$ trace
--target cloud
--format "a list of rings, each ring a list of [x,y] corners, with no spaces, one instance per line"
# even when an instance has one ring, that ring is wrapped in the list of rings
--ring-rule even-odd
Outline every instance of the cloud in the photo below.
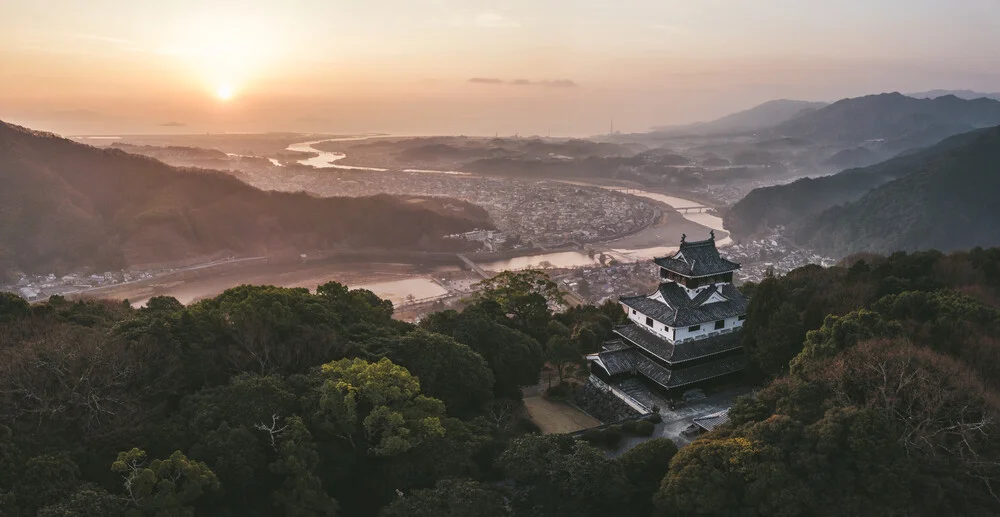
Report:
[[[550,80],[533,81],[526,79],[517,79],[506,81],[499,78],[488,78],[476,77],[468,80],[469,83],[479,84],[496,85],[525,86],[536,86],[554,88],[574,88],[578,86],[576,82],[568,79]]]
[[[186,125],[185,123],[174,121],[164,123],[160,124],[160,126],[167,127],[185,127]]]
[[[468,80],[469,83],[480,84],[484,84],[495,85],[504,84],[504,80],[497,78],[491,78],[475,77]]]
[[[494,11],[486,11],[479,14],[476,18],[476,23],[478,26],[492,28],[512,28],[521,27],[520,23]]]

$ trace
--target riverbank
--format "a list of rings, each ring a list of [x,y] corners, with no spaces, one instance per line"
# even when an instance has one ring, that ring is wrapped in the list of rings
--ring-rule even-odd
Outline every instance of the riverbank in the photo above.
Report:
[[[464,271],[465,267],[454,253],[387,250],[324,250],[305,257],[269,257],[252,264],[215,265],[191,271],[180,271],[127,285],[111,286],[81,295],[128,299],[140,305],[153,296],[173,296],[184,303],[215,295],[229,288],[246,283],[313,288],[330,280],[368,289],[393,301],[396,305],[424,303],[461,296],[477,278],[472,272]],[[694,240],[704,238],[710,229],[716,230],[720,247],[731,242],[718,217],[707,214],[677,212],[674,207],[706,206],[699,202],[663,193],[632,188],[625,192],[610,185],[578,181],[566,181],[583,187],[619,190],[619,195],[640,197],[657,205],[659,213],[654,221],[632,232],[596,242],[575,243],[553,248],[523,248],[500,252],[466,254],[470,259],[483,269],[494,272],[532,268],[576,268],[600,265],[603,257],[621,262],[637,262],[672,253],[683,234]],[[386,171],[379,168],[336,164],[347,155],[315,149],[313,145],[322,141],[365,140],[374,136],[353,136],[294,143],[286,147],[286,151],[311,154],[297,163],[317,168],[336,168],[371,171]],[[444,279],[449,275],[458,275],[457,279]],[[423,171],[429,173],[447,171]]]

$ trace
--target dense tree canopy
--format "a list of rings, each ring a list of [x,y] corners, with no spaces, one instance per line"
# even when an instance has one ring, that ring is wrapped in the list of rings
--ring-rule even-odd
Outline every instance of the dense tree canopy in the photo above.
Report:
[[[368,292],[330,283],[316,291],[245,285],[187,307],[168,297],[153,298],[142,310],[112,301],[71,301],[58,297],[31,307],[12,297],[0,297],[0,514],[18,516],[70,517],[96,515],[329,516],[480,515],[604,517],[608,515],[995,515],[1000,512],[1000,312],[1000,251],[974,250],[950,255],[935,252],[858,257],[832,268],[807,267],[744,288],[753,296],[744,332],[757,390],[731,407],[730,422],[678,451],[670,441],[655,438],[611,460],[604,451],[565,435],[540,436],[524,415],[520,389],[537,383],[544,364],[561,377],[604,340],[624,315],[615,303],[561,309],[547,280],[534,273],[508,275],[488,285],[462,310],[430,314],[417,326],[392,319],[392,305]]]

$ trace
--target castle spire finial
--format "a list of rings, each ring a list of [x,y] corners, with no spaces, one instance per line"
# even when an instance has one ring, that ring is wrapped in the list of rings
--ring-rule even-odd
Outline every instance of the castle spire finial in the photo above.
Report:
[[[714,230],[713,228],[710,232],[710,236],[713,241],[715,238]]]
[[[681,242],[682,244],[685,243],[686,238],[686,234],[683,234],[682,232]]]

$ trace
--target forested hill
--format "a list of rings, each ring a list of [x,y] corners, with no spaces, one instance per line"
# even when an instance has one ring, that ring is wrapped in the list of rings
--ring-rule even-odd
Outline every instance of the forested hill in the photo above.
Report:
[[[417,326],[391,319],[393,306],[368,292],[329,282],[315,291],[244,285],[186,307],[168,297],[155,297],[141,310],[117,301],[68,301],[58,296],[34,306],[6,292],[0,298],[0,515],[51,517],[272,516],[327,517],[599,517],[862,516],[994,516],[1000,514],[1000,325],[1000,248],[948,254],[934,252],[858,257],[832,268],[809,266],[742,288],[751,297],[742,337],[751,365],[743,382],[754,387],[754,396],[738,400],[729,412],[730,422],[679,450],[669,439],[657,437],[610,459],[624,434],[653,429],[649,420],[610,426],[596,436],[541,435],[526,416],[521,388],[538,384],[543,366],[560,378],[577,368],[585,380],[582,355],[594,352],[625,317],[618,304],[573,307],[554,314],[559,287],[540,272],[504,273],[484,283],[461,313],[451,310],[429,315]]]
[[[938,160],[952,152],[961,153],[965,147],[975,142],[982,136],[997,130],[987,128],[949,137],[933,146],[904,154],[880,163],[866,167],[846,170],[835,175],[797,180],[789,184],[755,189],[732,207],[725,216],[725,226],[738,237],[751,237],[779,224],[788,228],[791,236],[812,218],[835,206],[855,201],[875,187],[923,169],[925,165]]]
[[[114,149],[100,149],[0,122],[0,273],[11,267],[34,273],[62,272],[79,268],[111,269],[134,265],[175,262],[231,254],[262,254],[277,251],[311,250],[343,246],[420,249],[432,246],[444,235],[490,225],[483,209],[455,201],[456,209],[444,215],[389,196],[362,198],[316,198],[303,194],[262,192],[220,172],[173,168],[155,160]]]
[[[1000,124],[1000,101],[985,98],[966,100],[951,95],[930,99],[917,99],[897,93],[886,93],[845,99],[782,123],[769,130],[775,136],[788,136],[843,146],[855,146],[862,145],[890,156],[903,151],[931,145],[949,136]]]
[[[863,250],[884,253],[900,250],[938,249],[947,251],[1000,244],[1000,204],[996,203],[1000,195],[1000,126],[979,132],[969,143],[923,160],[912,173],[875,188],[855,202],[829,209],[807,223],[796,235],[796,240],[816,249],[841,254]]]

